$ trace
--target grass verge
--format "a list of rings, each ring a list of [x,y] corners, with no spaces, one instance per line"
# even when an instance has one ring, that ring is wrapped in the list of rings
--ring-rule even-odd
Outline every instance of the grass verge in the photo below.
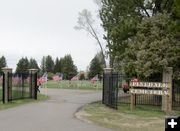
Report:
[[[4,104],[1,102],[0,103],[0,110],[11,108],[22,105],[34,102],[37,102],[47,100],[49,97],[45,95],[41,94],[38,94],[38,99],[37,100],[31,99],[26,99],[14,100],[11,102]]]
[[[41,86],[44,87],[50,88],[65,89],[74,89],[89,90],[102,90],[102,82],[98,81],[98,82],[93,83],[89,81],[84,80],[80,81],[71,81],[65,80],[58,82],[51,80],[46,83]]]
[[[165,118],[167,114],[166,114],[163,112],[154,107],[150,106],[138,106],[134,111],[130,111],[130,108],[128,104],[123,104],[119,106],[118,110],[114,110],[104,106],[104,105],[99,102],[95,103],[94,103],[86,105],[78,114],[81,118],[84,118],[89,120],[95,123],[104,127],[115,129],[119,131],[164,131],[165,129]],[[180,112],[172,112],[172,113],[168,115],[180,115]]]

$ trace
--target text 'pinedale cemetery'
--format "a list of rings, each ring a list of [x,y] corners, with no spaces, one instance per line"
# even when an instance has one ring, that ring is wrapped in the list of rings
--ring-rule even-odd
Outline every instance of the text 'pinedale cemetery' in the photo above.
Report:
[[[171,84],[170,83],[166,83],[152,82],[131,82],[130,85],[132,87],[136,87],[136,89],[132,88],[130,89],[130,93],[133,94],[142,94],[157,95],[170,95],[170,91],[169,90],[171,86]],[[140,89],[137,89],[138,88]]]
[[[169,105],[171,102],[170,97],[171,99],[172,91],[172,85],[171,83],[167,83],[163,82],[162,83],[158,82],[130,82],[130,88],[131,86],[129,93],[130,91],[131,97],[131,109],[133,110],[135,105],[136,97],[134,96],[139,95],[159,95],[167,98],[163,99],[162,100],[162,104],[164,100],[165,102],[166,107],[165,111],[169,111]]]

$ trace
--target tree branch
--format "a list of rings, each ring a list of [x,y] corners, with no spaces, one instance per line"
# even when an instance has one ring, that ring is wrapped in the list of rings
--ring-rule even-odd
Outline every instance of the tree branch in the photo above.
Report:
[[[105,57],[101,43],[94,29],[91,24],[90,24],[88,20],[87,19],[87,23],[91,29],[93,33],[94,38],[96,39],[100,47],[102,54],[104,62],[104,65],[106,69],[106,67]]]
[[[135,4],[141,8],[146,14],[149,18],[150,16],[145,7],[142,5],[141,4],[139,1],[140,0],[134,0]]]

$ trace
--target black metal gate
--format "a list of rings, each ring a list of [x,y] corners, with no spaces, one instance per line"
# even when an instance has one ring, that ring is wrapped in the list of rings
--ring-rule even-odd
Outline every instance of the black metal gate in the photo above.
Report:
[[[37,83],[37,74],[35,73],[36,74],[22,73],[8,73],[7,83],[8,85],[8,101],[10,101],[18,99],[22,99],[31,98],[37,99],[37,89],[36,91]]]
[[[130,95],[129,91],[130,87],[130,81],[134,80],[132,79],[138,79],[136,78],[128,77],[128,76],[124,74],[120,74],[120,77],[119,82],[120,80],[119,89],[120,87],[119,92],[119,93],[118,97],[119,95],[118,103],[121,104],[130,104]],[[148,95],[140,94],[136,94],[135,97],[135,104],[138,105],[143,105],[158,106],[160,107],[162,103],[161,104],[162,99],[162,96],[154,95]],[[156,79],[145,79],[140,81],[151,82],[159,82],[162,80]],[[137,89],[145,89],[143,88],[137,87],[139,88]],[[154,88],[155,91],[158,88]],[[151,89],[153,89],[152,87]]]
[[[135,102],[136,106],[140,105],[144,105],[157,107],[157,109],[161,109],[162,103],[162,96],[156,95],[149,95],[137,94],[139,95],[135,95]],[[134,78],[129,78],[128,76],[121,74],[119,76],[119,85],[118,104],[130,104],[130,93],[125,91],[124,90],[123,85],[126,84],[129,86],[129,82]],[[172,110],[180,111],[180,80],[176,80],[178,79],[174,80],[173,79],[172,94]],[[159,82],[163,81],[159,78],[157,79],[150,79],[144,80],[142,81],[153,82]],[[158,88],[154,88],[155,91]],[[138,89],[140,89],[139,87]],[[152,87],[151,89],[153,89]]]
[[[130,85],[130,81],[136,79],[136,78],[129,77],[124,74],[120,73],[112,73],[108,72],[110,73],[104,73],[103,76],[103,92],[102,103],[112,108],[113,108],[117,109],[119,104],[130,104],[130,95],[129,91]],[[162,96],[156,95],[149,95],[137,94],[139,95],[135,95],[135,105],[138,106],[145,105],[150,106],[157,107],[157,110],[160,110],[162,105]],[[172,109],[178,111],[180,111],[180,81],[179,79],[177,80],[173,80],[172,93]],[[152,79],[148,78],[150,79],[143,79],[139,81],[156,82],[162,82],[162,79],[160,78]],[[155,90],[158,88],[152,88]]]
[[[118,95],[118,73],[114,72],[113,73],[103,74],[103,96],[102,103],[112,108],[117,109]]]

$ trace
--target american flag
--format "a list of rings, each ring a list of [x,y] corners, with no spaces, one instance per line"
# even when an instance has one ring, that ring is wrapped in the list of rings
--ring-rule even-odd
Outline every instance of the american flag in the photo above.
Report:
[[[37,83],[42,84],[46,82],[46,79],[44,77],[40,77],[37,81]]]
[[[98,77],[98,75],[94,76],[91,80],[92,84],[93,83],[99,80]]]
[[[78,81],[79,79],[78,75],[74,76],[72,79],[71,77],[71,81]]]
[[[53,80],[55,81],[59,81],[62,80],[62,77],[58,75],[54,75],[56,76],[53,76]]]
[[[47,74],[45,73],[44,75],[37,80],[37,83],[43,84],[43,83],[47,82],[48,78],[47,80]]]
[[[140,82],[140,79],[136,78],[134,78],[130,81],[135,82]]]
[[[0,76],[0,81],[4,80],[3,79],[3,75]]]

